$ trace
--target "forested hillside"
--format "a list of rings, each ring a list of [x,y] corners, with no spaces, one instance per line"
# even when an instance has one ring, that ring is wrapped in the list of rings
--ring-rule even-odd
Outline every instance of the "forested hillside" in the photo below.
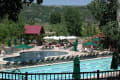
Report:
[[[51,12],[57,12],[61,13],[61,16],[67,8],[71,7],[78,10],[79,12],[80,10],[80,14],[83,19],[84,20],[88,22],[90,21],[94,22],[95,21],[90,12],[87,8],[86,6],[44,6],[33,4],[29,6],[24,6],[23,10],[21,12],[20,16],[24,17],[26,20],[27,21],[32,21],[30,20],[37,22],[35,23],[40,22],[49,22],[49,19]]]

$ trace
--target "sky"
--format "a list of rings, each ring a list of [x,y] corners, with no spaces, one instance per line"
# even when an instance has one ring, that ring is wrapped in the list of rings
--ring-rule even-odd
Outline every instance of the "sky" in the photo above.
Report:
[[[71,6],[75,6],[86,5],[92,1],[90,0],[43,0],[42,6],[43,5],[52,5],[55,6],[53,5],[61,6],[59,5]]]

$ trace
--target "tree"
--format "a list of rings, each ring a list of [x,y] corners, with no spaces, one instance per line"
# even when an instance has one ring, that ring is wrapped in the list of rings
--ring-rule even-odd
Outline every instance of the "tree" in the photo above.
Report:
[[[116,1],[118,0],[93,0],[88,6],[89,9],[97,20],[99,21],[99,26],[102,31],[103,26],[102,28],[102,26],[106,25],[109,21],[113,21],[116,20],[116,8],[117,10]]]
[[[52,27],[57,27],[55,29],[57,37],[58,36],[65,36],[69,35],[69,34],[65,25],[63,24],[57,24]]]
[[[70,35],[81,36],[81,23],[82,19],[81,21],[81,15],[80,17],[79,11],[72,8],[68,8],[64,13],[65,22],[67,29],[70,34]]]
[[[84,23],[82,24],[82,28],[81,35],[83,36],[87,36],[85,37],[90,36],[96,35],[99,31],[99,28],[96,24]]]
[[[34,0],[0,0],[0,17],[2,20],[7,13],[9,19],[15,21],[19,20],[18,19],[18,15],[20,12],[20,11],[23,7],[22,8],[23,3],[27,5],[31,4]],[[37,0],[38,5],[39,4],[42,3],[42,0]]]
[[[118,41],[119,35],[119,29],[117,19],[117,0],[95,0],[91,2],[88,6],[88,7],[93,14],[98,21],[99,19],[99,27],[102,32],[106,35],[106,39],[103,40],[106,42],[110,42],[106,45],[111,46],[112,46],[116,43],[113,42]],[[110,41],[105,41],[105,40],[109,40]],[[114,46],[115,48],[117,47],[115,46]]]
[[[8,39],[12,40],[19,37],[20,36],[24,33],[24,24],[25,26],[24,20],[19,19],[17,22],[14,22],[7,19],[9,18],[5,17],[0,24],[0,34],[1,38],[0,36],[0,42],[3,42],[1,43],[6,42],[7,44],[8,40]]]
[[[94,16],[96,19],[96,20],[100,21],[102,17],[104,12],[105,12],[107,7],[106,2],[105,0],[93,0],[88,6],[88,8]]]
[[[114,51],[115,54],[118,50],[118,53],[120,53],[120,47],[119,49],[120,45],[119,43],[120,41],[119,39],[120,37],[119,33],[120,34],[119,28],[120,29],[118,25],[117,16],[117,0],[95,0],[89,5],[89,10],[90,8],[91,12],[96,14],[98,16],[95,18],[99,20],[99,26],[102,32],[105,34],[106,37],[103,41],[102,39],[103,46],[106,46],[106,48],[111,48],[115,49],[115,53]],[[114,65],[115,65],[119,63],[114,63],[115,60],[116,62],[115,56],[113,53],[113,58],[111,59],[113,59],[111,64]],[[104,8],[100,6],[101,5],[103,5],[104,7]],[[115,68],[116,70],[116,67],[112,67],[110,68]],[[97,10],[92,10],[95,8]],[[98,11],[97,9],[98,6]],[[102,4],[104,3],[104,5]],[[100,14],[102,15],[99,15]]]
[[[50,23],[52,24],[56,24],[61,22],[61,14],[57,12],[52,12],[50,15]]]

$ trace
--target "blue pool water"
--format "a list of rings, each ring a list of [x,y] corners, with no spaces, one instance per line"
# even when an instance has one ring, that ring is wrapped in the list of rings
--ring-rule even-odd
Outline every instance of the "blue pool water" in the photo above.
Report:
[[[104,71],[111,70],[110,67],[112,58],[110,56],[109,58],[105,58],[97,59],[86,60],[80,61],[80,72],[89,72],[98,71],[96,70]],[[37,67],[27,68],[20,69],[21,72],[26,73],[24,72],[35,73],[59,73],[63,72],[61,73],[66,72],[73,72],[73,62],[70,62],[68,63],[55,64],[48,66],[41,66]]]

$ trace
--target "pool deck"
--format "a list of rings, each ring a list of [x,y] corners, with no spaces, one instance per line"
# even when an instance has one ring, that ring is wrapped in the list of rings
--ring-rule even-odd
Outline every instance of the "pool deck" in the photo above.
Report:
[[[85,54],[89,54],[86,52],[73,51],[69,49],[65,49],[57,47],[55,47],[52,49],[42,49],[42,46],[35,46],[34,48],[22,50],[11,54],[10,55],[6,55],[0,56],[0,64],[6,64],[8,62],[2,59],[9,57],[19,56],[21,54],[18,54],[22,52],[33,51],[54,51],[67,52],[69,54],[65,55],[60,55],[63,56],[73,56]],[[81,49],[82,47],[82,45],[80,43],[78,46],[78,49]],[[100,51],[99,54],[101,54]],[[53,56],[56,57],[58,56]]]
[[[77,55],[84,54],[86,53],[82,53],[68,50],[69,49],[64,49],[56,47],[53,49],[45,49],[43,50],[42,47],[43,46],[35,46],[34,48],[22,50],[11,54],[10,55],[6,54],[8,55],[4,55],[0,56],[0,64],[6,64],[7,61],[5,61],[2,59],[9,57],[19,56],[20,54],[18,53],[24,52],[31,51],[56,51],[65,52],[69,53],[65,56],[70,55]],[[62,56],[63,56],[63,55],[62,54]]]

